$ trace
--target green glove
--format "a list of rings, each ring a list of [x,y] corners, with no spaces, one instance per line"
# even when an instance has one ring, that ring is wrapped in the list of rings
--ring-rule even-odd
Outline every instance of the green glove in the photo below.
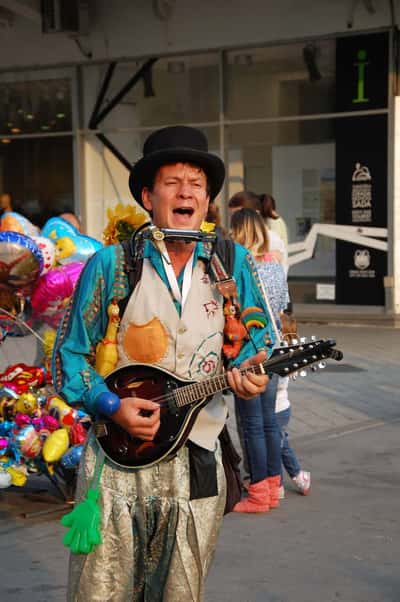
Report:
[[[100,530],[101,515],[98,503],[99,489],[89,489],[86,495],[86,499],[82,501],[69,513],[61,519],[61,524],[66,527],[70,528],[63,538],[63,544],[70,548],[71,552],[75,554],[89,554],[98,545],[102,542]]]
[[[96,457],[96,462],[94,470],[94,474],[91,485],[86,494],[86,498],[77,504],[73,510],[61,518],[61,524],[69,529],[63,539],[63,544],[70,549],[73,554],[87,554],[93,551],[94,548],[102,542],[100,527],[101,525],[101,515],[98,500],[100,493],[99,484],[105,460],[105,455],[99,445]]]

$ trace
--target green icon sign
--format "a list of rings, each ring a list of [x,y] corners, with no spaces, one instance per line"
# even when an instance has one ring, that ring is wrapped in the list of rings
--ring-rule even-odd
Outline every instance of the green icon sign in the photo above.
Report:
[[[365,82],[366,66],[370,63],[366,60],[367,56],[367,52],[364,50],[359,50],[357,54],[357,60],[354,64],[357,68],[357,97],[352,100],[353,103],[364,103],[369,102],[369,99],[365,97]]]

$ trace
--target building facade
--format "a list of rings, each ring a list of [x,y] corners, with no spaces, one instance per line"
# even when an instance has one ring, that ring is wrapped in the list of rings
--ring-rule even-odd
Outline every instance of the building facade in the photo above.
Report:
[[[0,1],[1,46],[0,69],[0,190],[11,192],[15,208],[40,225],[52,214],[72,210],[81,215],[87,233],[100,239],[106,220],[106,208],[132,201],[127,184],[128,167],[141,155],[142,142],[152,130],[166,125],[187,124],[202,128],[209,138],[210,149],[224,157],[228,173],[225,187],[218,200],[227,224],[227,201],[233,193],[244,188],[273,195],[289,229],[290,259],[289,280],[294,301],[322,305],[367,306],[388,314],[400,314],[400,235],[399,140],[397,72],[398,63],[397,12],[399,3],[356,0],[296,0],[236,2],[179,0],[59,1]]]

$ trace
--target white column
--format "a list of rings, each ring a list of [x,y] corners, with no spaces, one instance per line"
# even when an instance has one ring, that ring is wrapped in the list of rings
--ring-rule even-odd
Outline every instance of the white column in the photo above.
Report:
[[[129,171],[98,139],[95,134],[85,132],[82,136],[81,147],[81,168],[82,174],[81,197],[81,210],[83,221],[87,234],[101,240],[104,229],[108,221],[107,214],[107,208],[114,207],[118,203],[135,205],[135,201],[130,193],[128,185]],[[105,121],[99,125],[100,129],[105,128],[105,134],[112,144],[130,161],[136,161],[141,154],[141,141],[137,131],[121,132],[121,128],[133,128],[137,123],[136,107],[131,104],[125,105],[119,104],[110,112]],[[92,66],[83,70],[84,125],[89,122],[89,117],[93,109],[102,80],[104,71],[97,66]],[[120,88],[119,81],[107,93],[112,97]]]
[[[394,98],[394,150],[393,187],[393,209],[389,216],[389,220],[393,215],[393,221],[392,226],[388,231],[392,234],[392,238],[388,243],[393,245],[393,274],[392,272],[393,281],[390,283],[393,284],[393,313],[400,314],[400,95]]]

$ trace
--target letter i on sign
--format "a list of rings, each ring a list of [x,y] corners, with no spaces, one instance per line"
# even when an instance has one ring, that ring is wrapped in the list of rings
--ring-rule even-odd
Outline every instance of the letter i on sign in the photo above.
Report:
[[[357,57],[358,61],[354,64],[357,68],[357,97],[352,100],[353,103],[362,103],[369,102],[369,98],[365,98],[365,80],[366,66],[368,65],[368,61],[366,61],[367,54],[365,50],[358,50]]]

